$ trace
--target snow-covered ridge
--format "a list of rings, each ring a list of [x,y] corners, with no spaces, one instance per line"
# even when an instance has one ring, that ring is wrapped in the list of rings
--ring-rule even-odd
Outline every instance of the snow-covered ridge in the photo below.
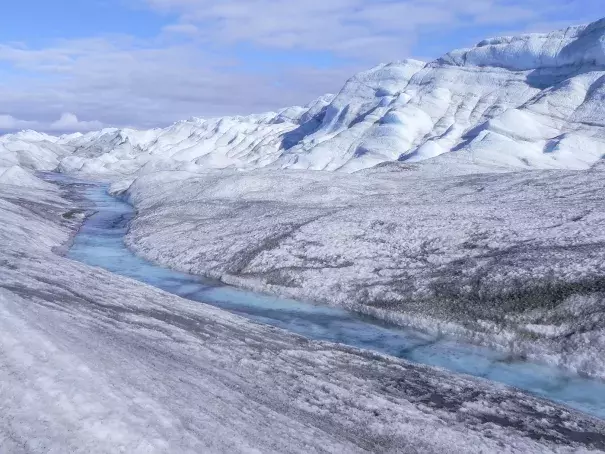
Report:
[[[586,66],[605,67],[605,18],[587,25],[578,26],[543,34],[531,34],[487,39],[477,44],[474,48],[458,50],[449,53],[438,61],[460,66],[489,66],[500,67],[512,70],[525,70],[562,67],[563,66]]]
[[[550,168],[587,169],[603,156],[605,145],[605,18],[591,24],[548,33],[488,39],[469,49],[455,50],[430,63],[408,60],[381,65],[351,77],[336,96],[324,96],[304,107],[293,107],[265,114],[182,121],[163,129],[144,131],[116,129],[57,137],[30,131],[0,137],[0,166],[7,167],[18,165],[35,169],[59,168],[68,172],[80,171],[89,174],[136,174],[168,169],[195,170],[202,168],[282,168],[354,171],[389,161],[423,161],[429,159],[451,163],[444,155],[455,152],[457,162],[495,169]]]

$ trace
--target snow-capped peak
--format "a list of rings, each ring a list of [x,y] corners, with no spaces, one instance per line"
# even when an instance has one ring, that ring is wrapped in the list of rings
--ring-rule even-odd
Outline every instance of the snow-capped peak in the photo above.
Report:
[[[450,64],[460,66],[487,66],[498,67],[513,70],[527,70],[573,66],[580,67],[584,66],[605,67],[605,18],[590,24],[571,27],[549,33],[502,37],[483,40],[472,48],[452,51],[439,60],[442,64]]]

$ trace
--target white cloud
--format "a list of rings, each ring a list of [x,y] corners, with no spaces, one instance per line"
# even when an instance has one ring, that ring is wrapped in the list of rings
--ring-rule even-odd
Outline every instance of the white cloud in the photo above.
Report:
[[[48,130],[54,131],[71,132],[77,131],[81,132],[86,131],[90,131],[100,129],[104,126],[100,121],[79,121],[77,115],[70,113],[65,113],[61,115],[60,119],[54,122],[49,125]]]
[[[36,122],[21,120],[14,117],[10,115],[0,115],[0,131],[5,131],[30,128],[36,126]]]
[[[552,21],[553,17],[573,22],[583,22],[596,19],[602,14],[602,0],[334,0],[144,0],[137,0],[160,12],[180,15],[181,21],[198,26],[198,34],[205,43],[222,44],[244,43],[262,48],[332,52],[340,57],[353,58],[369,62],[400,59],[408,57],[414,44],[435,34],[449,38],[448,33],[472,34],[473,29],[491,27],[498,36],[499,29],[508,30],[535,22]],[[372,45],[357,45],[357,43],[376,43]]]
[[[0,60],[17,65],[27,64],[27,70],[38,77],[30,78],[21,77],[8,84],[0,85],[0,107],[7,113],[19,118],[55,118],[63,112],[71,112],[82,118],[94,118],[105,124],[147,127],[162,125],[193,116],[208,116],[260,112],[307,102],[325,92],[338,89],[347,77],[360,68],[316,69],[306,66],[292,66],[270,72],[248,71],[233,58],[206,51],[190,43],[171,44],[151,42],[140,42],[128,38],[108,39],[62,41],[46,49],[20,49],[17,54],[5,46],[5,53],[0,52]],[[59,65],[47,63],[57,55],[67,56]]]
[[[46,132],[68,133],[73,132],[86,132],[103,128],[103,124],[98,121],[79,121],[76,115],[69,113],[64,113],[58,120],[50,122],[32,121],[19,119],[9,115],[0,115],[0,132],[10,132],[25,129],[33,129]]]
[[[199,31],[198,27],[192,24],[182,23],[172,24],[163,27],[161,32],[173,34],[194,35],[200,32]]]
[[[208,42],[235,43],[250,43],[257,46],[281,49],[299,49],[329,51],[345,57],[363,58],[375,62],[376,58],[399,59],[405,57],[411,46],[423,33],[429,33],[433,30],[452,30],[462,26],[473,26],[485,24],[508,25],[517,21],[538,18],[552,7],[550,0],[307,0],[234,0],[218,2],[214,0],[140,0],[159,11],[180,14],[183,21],[198,25],[199,31]],[[359,42],[376,42],[370,46],[357,46]],[[557,3],[557,8],[564,10],[565,6]]]
[[[37,48],[21,43],[0,43],[0,69],[3,82],[0,86],[0,107],[6,115],[0,118],[0,126],[30,127],[17,118],[33,118],[48,130],[63,127],[85,130],[104,124],[149,127],[163,125],[192,116],[211,116],[259,112],[307,102],[323,93],[336,91],[349,76],[376,63],[404,58],[414,54],[415,44],[436,35],[443,45],[436,51],[423,48],[428,54],[450,49],[453,30],[480,25],[497,31],[526,28],[527,24],[553,20],[548,14],[556,5],[564,16],[572,6],[580,15],[578,3],[600,0],[566,0],[565,4],[543,0],[229,0],[219,2],[208,0],[126,0],[139,3],[165,14],[171,23],[158,30],[155,37],[142,39],[132,36],[92,36],[86,39],[58,40]],[[65,112],[75,115],[55,121]],[[19,69],[13,76],[6,66]],[[311,56],[320,51],[320,63]],[[76,118],[97,120],[82,122]]]

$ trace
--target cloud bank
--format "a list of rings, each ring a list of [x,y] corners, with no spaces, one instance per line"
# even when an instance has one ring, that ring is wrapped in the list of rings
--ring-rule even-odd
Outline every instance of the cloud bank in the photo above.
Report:
[[[14,131],[18,130],[29,129],[52,132],[59,133],[66,133],[76,131],[92,131],[104,128],[103,122],[95,121],[80,121],[76,115],[72,113],[64,113],[58,120],[46,123],[38,121],[31,121],[19,119],[9,115],[0,115],[0,131]]]

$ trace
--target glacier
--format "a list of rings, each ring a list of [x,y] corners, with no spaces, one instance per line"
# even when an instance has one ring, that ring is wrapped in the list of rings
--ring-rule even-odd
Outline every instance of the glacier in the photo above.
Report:
[[[145,284],[63,257],[80,224],[91,208],[82,197],[86,183],[51,185],[45,189],[0,183],[0,310],[0,451],[14,453],[72,452],[77,453],[142,452],[414,452],[590,452],[605,449],[605,422],[507,387],[374,353],[333,343],[312,341],[276,328],[252,322],[208,305],[189,301]]]
[[[480,167],[514,169],[587,169],[603,156],[605,109],[605,20],[550,33],[488,39],[469,49],[456,50],[429,63],[410,60],[381,65],[351,78],[337,95],[325,95],[303,107],[292,107],[264,114],[181,121],[167,128],[150,130],[114,129],[56,137],[27,130],[0,138],[0,166],[9,163],[50,170],[59,165],[64,171],[94,174],[134,174],[162,169],[188,170],[192,167],[252,169],[266,167],[354,172],[387,161],[417,162],[454,152],[461,158]]]
[[[91,209],[82,198],[80,185],[55,185],[36,177],[36,172],[57,171],[84,179],[112,183],[112,194],[125,196],[137,211],[125,239],[129,249],[155,263],[260,292],[333,305],[422,330],[460,338],[600,379],[605,378],[605,241],[603,188],[605,137],[605,24],[605,19],[549,33],[487,39],[468,49],[455,50],[431,62],[408,60],[384,64],[353,76],[336,95],[323,95],[307,105],[262,114],[188,120],[152,130],[117,128],[55,136],[31,130],[0,136],[0,353],[0,411],[12,417],[0,420],[0,446],[12,452],[44,452],[49,449],[88,452],[252,451],[275,452],[373,451],[474,452],[569,452],[603,448],[603,422],[495,384],[339,345],[310,341],[64,258],[69,242]],[[273,437],[258,436],[267,432],[269,420]]]

